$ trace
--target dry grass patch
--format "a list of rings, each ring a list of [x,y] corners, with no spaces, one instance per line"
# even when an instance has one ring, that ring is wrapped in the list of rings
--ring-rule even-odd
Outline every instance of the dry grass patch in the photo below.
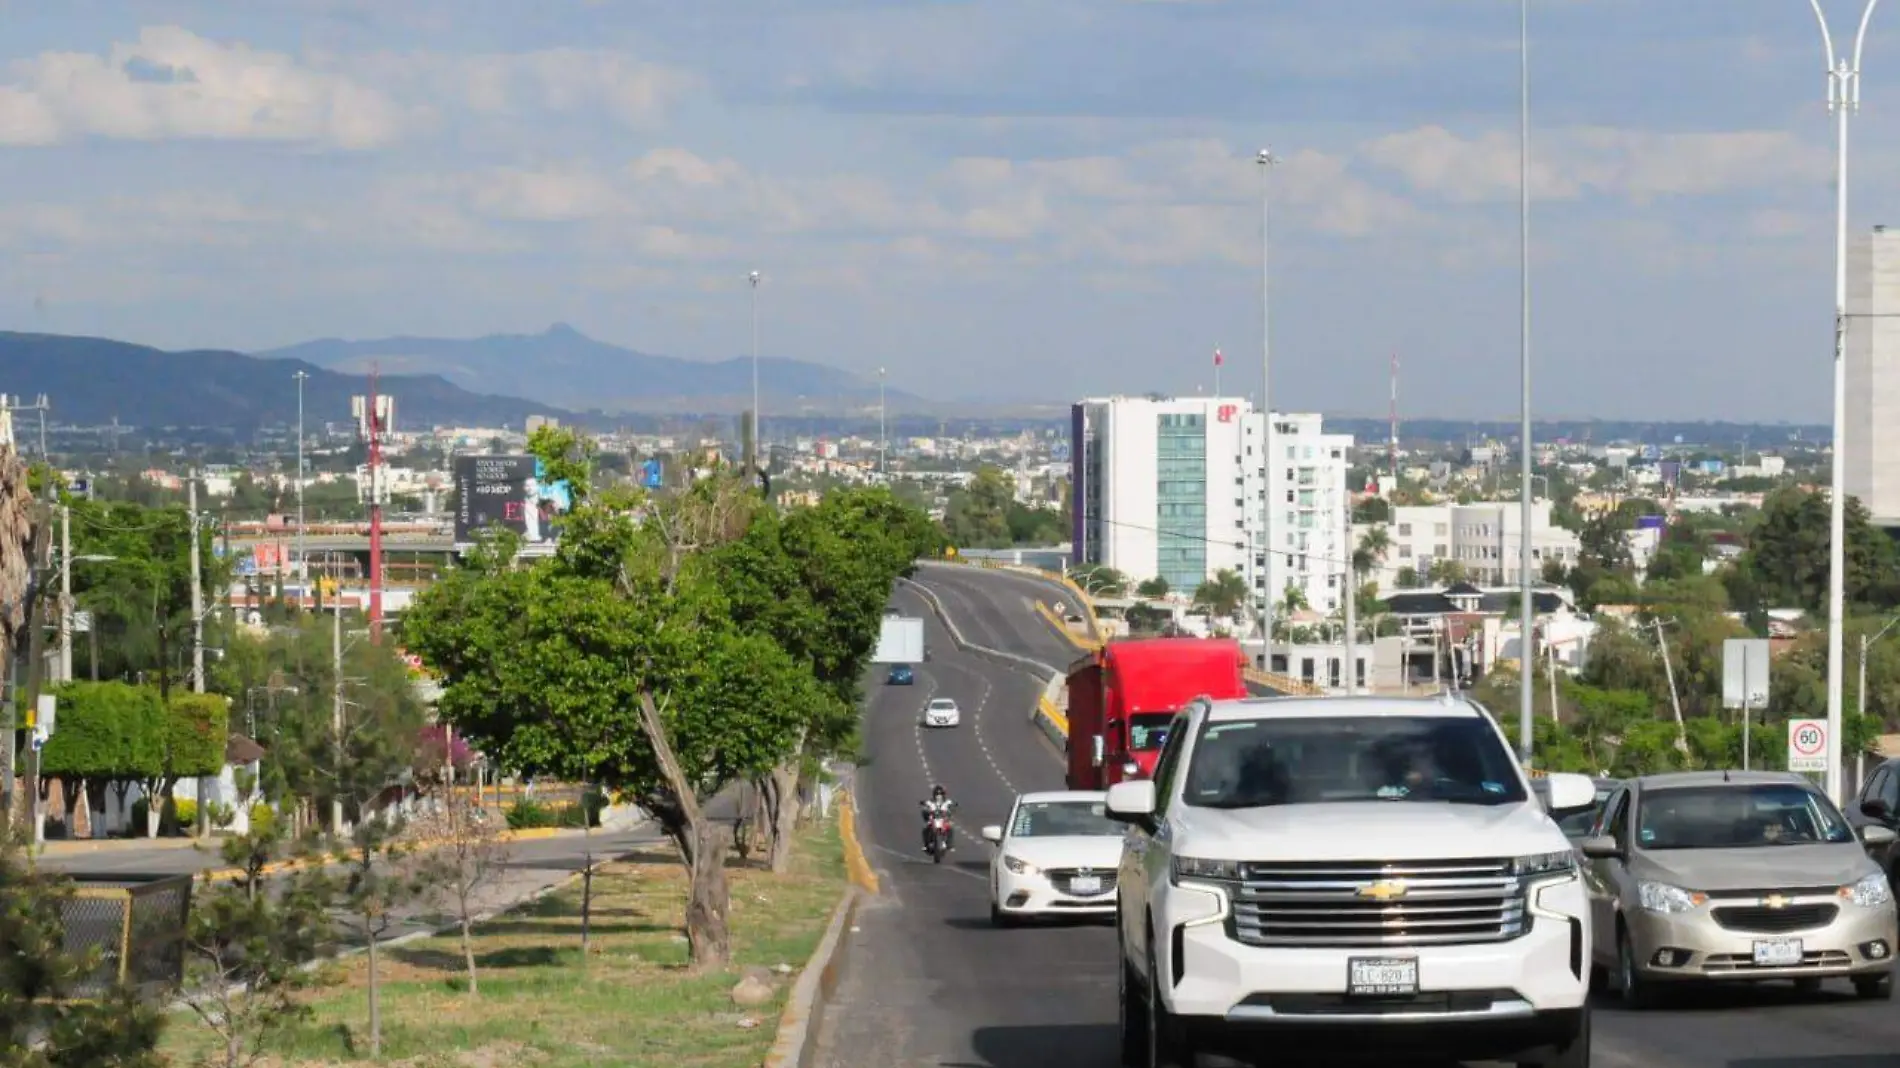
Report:
[[[791,873],[778,877],[752,867],[731,870],[734,967],[697,977],[686,972],[687,948],[681,929],[687,879],[670,848],[659,848],[602,868],[595,880],[590,959],[583,964],[579,953],[580,891],[578,883],[480,927],[474,935],[481,994],[466,995],[459,946],[452,936],[411,943],[382,953],[384,1062],[411,1068],[579,1068],[605,1064],[675,1068],[756,1068],[769,1048],[792,975],[777,977],[778,999],[753,1009],[735,1007],[728,994],[747,968],[802,967],[819,940],[846,879],[836,821],[828,821],[801,832]],[[270,1068],[302,1068],[349,1063],[365,1057],[365,964],[360,956],[332,965],[334,983],[309,1000],[315,1016],[276,1050]],[[193,1065],[210,1044],[204,1029],[182,1014],[175,1018],[165,1046],[177,1065]]]

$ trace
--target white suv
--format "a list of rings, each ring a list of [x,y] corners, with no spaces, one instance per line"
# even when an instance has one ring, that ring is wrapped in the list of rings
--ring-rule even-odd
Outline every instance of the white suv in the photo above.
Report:
[[[1349,1043],[1457,1060],[1500,1060],[1552,1068],[1585,1068],[1590,1056],[1589,982],[1590,910],[1571,844],[1533,793],[1494,721],[1463,696],[1428,698],[1322,697],[1191,701],[1170,730],[1153,779],[1115,784],[1106,795],[1109,816],[1130,825],[1120,873],[1121,1039],[1125,1065],[1191,1067],[1201,1052],[1251,1060],[1265,1049],[1290,1057],[1305,1043],[1329,1053]],[[1548,780],[1551,811],[1588,807],[1595,789],[1586,777],[1552,774]]]

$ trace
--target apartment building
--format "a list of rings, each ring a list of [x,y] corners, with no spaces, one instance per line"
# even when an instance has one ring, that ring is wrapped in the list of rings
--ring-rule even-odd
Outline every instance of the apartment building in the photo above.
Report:
[[[1845,367],[1847,395],[1842,457],[1846,492],[1866,506],[1876,524],[1887,527],[1900,526],[1900,233],[1878,226],[1849,245]]]
[[[1520,582],[1521,514],[1519,501],[1394,507],[1388,523],[1354,525],[1355,547],[1373,526],[1384,526],[1390,545],[1374,572],[1382,596],[1399,587],[1399,571],[1409,569],[1424,580],[1439,560],[1459,563],[1470,582],[1495,585],[1513,585]],[[1577,533],[1552,523],[1552,501],[1533,501],[1530,539],[1536,578],[1547,560],[1557,560],[1567,567],[1574,566],[1581,548]]]
[[[1319,414],[1274,414],[1270,437],[1267,420],[1244,397],[1115,397],[1084,400],[1072,407],[1071,462],[1074,560],[1113,567],[1137,582],[1159,576],[1175,591],[1188,593],[1218,571],[1230,569],[1243,576],[1256,601],[1270,592],[1277,602],[1295,588],[1313,609],[1329,612],[1339,608],[1348,543],[1347,473],[1352,436],[1325,433]]]

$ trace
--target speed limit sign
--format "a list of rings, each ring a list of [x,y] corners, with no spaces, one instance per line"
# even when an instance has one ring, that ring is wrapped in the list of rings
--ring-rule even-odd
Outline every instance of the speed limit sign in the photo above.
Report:
[[[1825,772],[1827,768],[1827,721],[1814,719],[1798,719],[1788,721],[1788,751],[1787,770],[1800,772]]]

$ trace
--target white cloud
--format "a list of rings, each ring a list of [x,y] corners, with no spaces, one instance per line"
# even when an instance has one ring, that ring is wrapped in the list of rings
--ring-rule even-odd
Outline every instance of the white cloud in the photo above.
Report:
[[[493,118],[552,113],[571,114],[598,109],[628,127],[643,128],[658,124],[677,101],[702,83],[696,75],[675,67],[643,61],[627,53],[593,49],[559,48],[509,54],[452,55],[431,53],[377,56],[359,63],[362,69],[373,72],[378,84],[418,84],[434,96],[450,98],[476,114]]]
[[[0,86],[0,143],[32,145],[85,136],[132,140],[186,139],[290,141],[361,150],[386,144],[400,135],[409,116],[382,93],[341,75],[309,67],[287,55],[208,40],[179,27],[147,27],[135,41],[115,43],[107,53],[49,52],[8,65],[8,83]]]
[[[1823,179],[1826,173],[1825,160],[1803,148],[1797,137],[1782,131],[1752,130],[1700,133],[1658,133],[1587,126],[1532,134],[1530,186],[1539,199],[1575,199],[1591,194],[1642,202],[1665,196],[1702,196]],[[1510,199],[1518,194],[1520,159],[1516,135],[1493,131],[1469,138],[1436,125],[1380,137],[1362,146],[1361,154],[1368,162],[1392,172],[1417,190],[1460,204]]]

